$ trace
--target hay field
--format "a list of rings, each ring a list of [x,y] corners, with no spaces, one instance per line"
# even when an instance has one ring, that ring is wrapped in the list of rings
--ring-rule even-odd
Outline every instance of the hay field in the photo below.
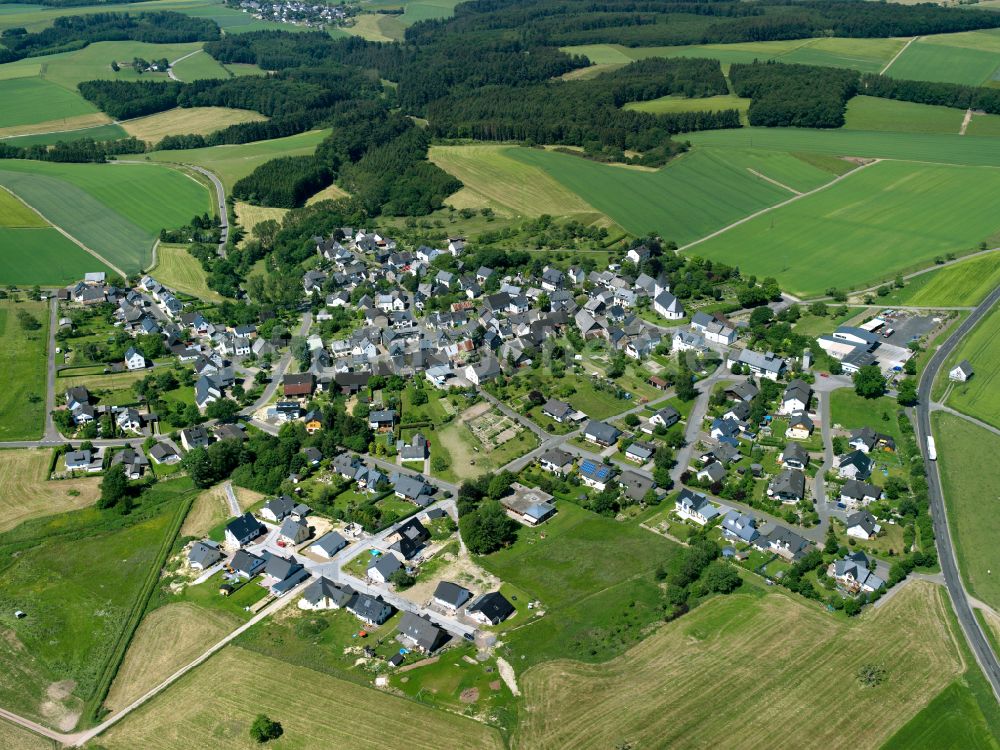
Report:
[[[565,661],[549,663],[529,670],[519,681],[527,704],[516,745],[525,748],[609,748],[627,740],[634,747],[728,747],[737,731],[741,748],[772,748],[777,733],[788,747],[839,747],[848,736],[852,747],[875,749],[965,669],[949,623],[943,590],[930,584],[912,582],[881,609],[867,612],[856,622],[838,621],[815,606],[780,592],[757,598],[741,595],[715,599],[664,628],[618,659],[596,666]],[[878,687],[863,688],[854,678],[858,668],[869,661],[886,665],[888,680]]]
[[[206,609],[189,603],[179,602],[168,604],[152,611],[142,621],[131,642],[104,704],[111,711],[119,710],[144,694],[182,667],[195,659],[239,625],[242,621],[226,612]]]
[[[49,311],[46,303],[28,301],[17,303],[5,300],[0,302],[0,371],[3,375],[4,387],[0,393],[0,440],[37,440],[43,431],[45,406],[46,384],[45,376]],[[33,332],[24,330],[16,316],[19,310],[25,310],[43,325]],[[5,230],[9,232],[40,231],[46,230]],[[0,231],[0,242],[5,237]]]
[[[90,506],[95,503],[99,494],[100,479],[96,477],[66,480],[47,480],[51,451],[45,449],[18,449],[0,451],[0,487],[4,488],[0,496],[0,531],[6,531],[33,517],[51,515]]]
[[[67,140],[88,136],[87,132],[80,134],[76,131],[89,129],[108,124],[112,122],[111,118],[101,112],[90,113],[60,117],[45,121],[4,127],[0,128],[0,137],[5,139],[34,134],[49,134],[58,139]],[[24,145],[24,141],[20,141],[15,145]]]
[[[733,95],[720,95],[703,98],[689,98],[677,96],[667,96],[650,100],[625,103],[624,109],[646,112],[654,114],[701,111],[719,111],[737,108],[744,120],[751,100]]]
[[[364,687],[236,647],[230,646],[102,735],[98,742],[109,750],[189,750],[192,737],[210,738],[214,750],[247,750],[258,746],[249,738],[248,729],[254,717],[262,712],[283,724],[284,736],[276,746],[304,750],[337,747],[378,749],[398,746],[402,736],[410,750],[438,750],[453,747],[502,750],[503,744],[498,733],[477,722]]]
[[[306,205],[310,205],[325,200],[335,200],[349,196],[349,193],[334,184],[330,185],[312,196],[306,201]]]
[[[98,109],[77,93],[68,90],[54,83],[38,78],[15,78],[0,81],[0,98],[4,103],[0,116],[0,127],[17,126],[97,113]]]
[[[284,208],[264,207],[252,205],[248,203],[240,201],[235,203],[235,210],[239,223],[245,231],[248,237],[251,233],[253,228],[258,224],[264,221],[273,219],[278,222],[279,226],[288,210]]]
[[[42,737],[11,723],[0,720],[0,746],[18,750],[55,750],[56,744],[52,741]]]
[[[957,306],[974,305],[979,302],[1000,283],[1000,251],[957,263],[914,278],[906,283],[904,289],[895,291],[883,300],[887,303],[921,306]]]
[[[206,536],[210,530],[229,517],[228,507],[225,490],[222,485],[217,485],[201,493],[196,499],[184,522],[180,532],[180,536]],[[234,491],[241,509],[247,509],[265,497],[262,493],[234,486]]]
[[[198,260],[188,253],[186,245],[160,244],[157,249],[157,266],[150,270],[162,284],[206,301],[220,303],[224,300],[222,296],[208,287],[205,273]]]
[[[268,118],[255,111],[222,107],[192,107],[190,108],[178,108],[122,122],[122,126],[129,134],[141,140],[153,143],[157,143],[167,135],[206,134],[240,123],[262,121]]]

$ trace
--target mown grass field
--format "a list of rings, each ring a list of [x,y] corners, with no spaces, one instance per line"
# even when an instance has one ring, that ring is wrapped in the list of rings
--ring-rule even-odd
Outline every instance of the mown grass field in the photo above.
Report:
[[[0,370],[4,375],[5,386],[0,393],[0,441],[37,440],[43,431],[46,388],[45,375],[49,311],[46,303],[25,301],[18,304],[4,299],[0,304]],[[42,325],[38,330],[28,331],[23,329],[17,317],[18,310],[26,310]]]
[[[1000,438],[985,430],[954,415],[939,412],[932,415],[932,425],[938,449],[938,466],[941,476],[949,523],[960,568],[970,593],[994,608],[1000,608],[1000,582],[997,575],[988,571],[1000,570],[1000,553],[995,542],[1000,526],[997,519],[1000,508],[1000,473],[983,465],[984,457],[996,455],[995,451],[1000,450]]]
[[[11,723],[0,720],[0,745],[9,748],[17,748],[17,750],[53,750],[57,747],[54,742]]]
[[[110,270],[102,263],[52,228],[0,228],[0,284],[31,285],[61,285],[70,283],[81,278],[84,273],[91,271]]]
[[[880,299],[889,304],[924,306],[968,306],[977,304],[1000,283],[1000,252],[966,260],[914,278],[908,281],[903,289],[894,291],[888,296]]]
[[[336,200],[344,197],[348,197],[349,194],[334,184],[330,185],[312,196],[306,201],[306,205],[310,205],[325,200]],[[255,208],[263,208],[261,207],[252,207]]]
[[[964,359],[968,359],[976,372],[968,382],[951,384],[946,404],[960,411],[1000,428],[1000,308],[995,307],[960,343],[956,351],[950,356],[944,369],[949,369]]]
[[[221,302],[223,298],[207,286],[206,275],[199,262],[187,250],[187,246],[165,244],[161,243],[157,249],[157,266],[150,270],[160,282],[169,287],[210,302]]]
[[[515,745],[540,750],[547,748],[607,748],[626,742],[635,747],[724,747],[732,743],[734,727],[739,727],[740,747],[771,748],[777,735],[794,747],[838,746],[848,735],[853,748],[876,748],[963,671],[961,655],[950,625],[943,590],[929,584],[911,583],[883,608],[851,622],[834,619],[817,606],[781,592],[756,597],[743,594],[714,599],[662,629],[616,660],[595,666],[561,660],[533,668],[520,678],[526,707]],[[889,679],[877,688],[861,687],[854,675],[866,662],[886,665]]]
[[[224,66],[208,54],[202,51],[178,62],[173,68],[174,75],[182,81],[189,82],[204,79],[224,79],[234,77]]]
[[[10,189],[49,220],[127,272],[137,271],[150,263],[150,252],[155,236],[161,228],[185,225],[195,215],[211,210],[208,190],[202,184],[175,170],[152,164],[62,164],[47,162],[6,160],[0,169],[0,184]]]
[[[477,722],[256,653],[231,645],[101,736],[100,744],[110,750],[143,747],[152,750],[187,750],[192,737],[211,737],[212,746],[221,750],[247,750],[257,746],[249,737],[248,729],[256,714],[263,712],[281,722],[285,733],[276,746],[301,749],[337,747],[391,747],[405,737],[407,747],[416,750],[438,750],[443,747],[470,747],[499,750],[504,746],[498,733]],[[288,689],[276,690],[275,685],[286,685]]]
[[[886,160],[857,171],[836,185],[755,218],[691,248],[691,253],[738,266],[762,276],[775,276],[783,286],[794,294],[816,294],[832,286],[850,289],[891,277],[898,271],[915,268],[949,252],[964,253],[998,230],[1000,203],[1000,173],[995,169],[911,164]]]
[[[99,477],[48,481],[48,471],[52,453],[47,449],[15,449],[0,451],[0,485],[5,489],[0,496],[0,532],[8,530],[31,518],[62,513],[93,505],[99,495]]]
[[[316,147],[327,135],[329,131],[318,130],[284,138],[239,145],[222,145],[199,149],[153,152],[147,156],[154,161],[199,165],[215,173],[229,190],[237,180],[247,175],[263,163],[280,156],[308,155],[314,153]]]
[[[280,225],[284,216],[289,209],[255,206],[241,201],[235,203],[235,210],[240,226],[242,226],[248,237],[255,226],[263,221],[274,220]]]
[[[996,701],[988,684],[970,687],[968,678],[960,678],[944,689],[925,708],[902,727],[883,746],[882,750],[935,750],[946,747],[962,748],[966,750],[996,750],[999,746],[997,728],[984,716],[977,692],[987,701]],[[986,682],[980,676],[978,682]]]
[[[5,103],[0,112],[0,128],[5,128],[39,122],[50,121],[97,113],[98,109],[78,95],[54,83],[37,78],[16,78],[0,81],[0,96]]]
[[[886,71],[886,75],[899,79],[948,82],[976,86],[981,85],[989,81],[1000,64],[997,57],[997,50],[992,51],[970,47],[953,46],[940,41],[936,43],[922,39],[911,43]]]
[[[121,124],[128,134],[146,142],[157,143],[167,135],[198,134],[207,134],[234,124],[267,120],[265,116],[253,111],[223,107],[195,107],[193,108],[179,108],[127,121]]]
[[[928,105],[864,96],[857,96],[849,100],[845,117],[845,129],[865,131],[879,131],[925,133],[941,133],[958,134],[965,115],[965,110],[946,107]]]

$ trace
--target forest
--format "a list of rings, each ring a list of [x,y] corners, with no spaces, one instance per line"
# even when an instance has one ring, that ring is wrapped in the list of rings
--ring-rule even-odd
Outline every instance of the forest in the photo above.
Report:
[[[258,167],[249,175],[237,181],[233,187],[233,194],[237,199],[260,205],[288,208],[302,206],[307,198],[331,184],[333,180],[333,173],[312,156],[293,156],[274,159]]]
[[[0,159],[27,159],[43,161],[79,163],[107,161],[108,157],[118,155],[144,153],[147,145],[133,137],[110,141],[97,141],[89,138],[79,139],[67,142],[60,142],[50,146],[39,144],[24,147],[20,147],[0,142]]]
[[[861,77],[858,93],[876,97],[901,100],[918,103],[977,110],[992,114],[1000,114],[1000,89],[968,86],[958,84],[920,81],[899,80],[880,75],[868,74]]]
[[[847,101],[857,93],[859,75],[855,71],[828,67],[793,65],[771,62],[756,62],[748,64],[733,64],[730,69],[730,77],[735,94],[752,99],[748,112],[749,123],[754,126],[779,127],[837,128],[843,126]]]
[[[8,28],[0,36],[0,64],[29,57],[59,53],[81,49],[93,42],[127,40],[150,43],[179,43],[219,39],[219,29],[213,20],[195,18],[175,12],[151,12],[132,15],[121,13],[97,13],[88,15],[57,17],[52,26],[36,33],[29,33],[22,27]]]

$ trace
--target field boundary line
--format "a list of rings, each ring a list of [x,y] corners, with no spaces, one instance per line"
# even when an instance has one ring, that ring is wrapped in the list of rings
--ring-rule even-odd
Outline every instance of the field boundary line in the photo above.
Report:
[[[904,46],[889,60],[879,73],[879,75],[884,75],[886,72],[912,43],[920,38],[919,36],[914,36],[908,40]]]
[[[22,198],[5,186],[0,185],[0,188],[7,192],[40,217],[51,227],[85,251],[103,263],[125,279],[129,278],[126,273],[100,254],[89,247],[72,235],[49,219],[36,208],[28,203]]]
[[[736,227],[760,216],[822,191],[859,172],[883,161],[880,157],[838,176],[818,187],[806,192],[797,194],[790,198],[759,210],[689,243],[678,248],[677,252],[681,252],[722,234]]]
[[[964,113],[963,121],[960,128],[959,135],[965,136],[973,115],[971,108],[966,110],[965,115]]]
[[[748,171],[752,174],[776,186],[784,189],[796,195],[802,195],[802,192],[797,190],[774,179],[767,176],[752,168],[748,167]]]

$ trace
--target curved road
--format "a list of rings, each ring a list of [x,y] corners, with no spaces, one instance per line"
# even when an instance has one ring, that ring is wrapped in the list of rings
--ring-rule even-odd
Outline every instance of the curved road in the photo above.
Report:
[[[950,534],[937,461],[926,461],[931,514],[942,571],[956,614],[977,661],[991,684],[996,697],[1000,698],[1000,665],[974,615],[958,566]],[[962,338],[971,330],[1000,299],[1000,286],[986,298],[939,348],[931,358],[921,377],[918,390],[919,406],[916,410],[916,423],[917,435],[925,460],[926,454],[927,436],[931,434],[930,416],[931,410],[931,392],[934,380],[945,361]]]
[[[215,188],[216,194],[218,214],[220,222],[220,242],[218,248],[218,252],[220,256],[225,257],[226,253],[225,249],[229,234],[228,215],[226,208],[226,198],[225,187],[216,175],[212,172],[202,167],[191,164],[184,164],[184,166],[208,178],[213,184]]]

